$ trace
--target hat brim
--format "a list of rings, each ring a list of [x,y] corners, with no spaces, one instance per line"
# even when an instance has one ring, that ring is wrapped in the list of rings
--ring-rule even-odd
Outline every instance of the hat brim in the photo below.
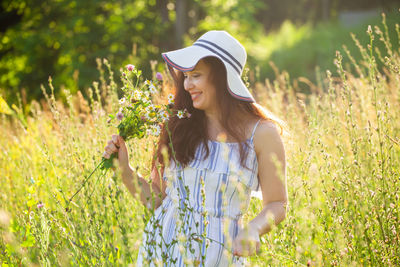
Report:
[[[240,76],[236,72],[230,65],[226,64],[224,64],[226,68],[227,72],[228,82],[228,90],[231,95],[236,98],[243,101],[251,102],[255,102],[255,100],[244,83]]]
[[[162,57],[167,64],[172,67],[183,72],[192,71],[200,59],[211,56],[219,58],[225,66],[227,72],[227,76],[228,90],[231,95],[236,98],[243,101],[251,102],[255,102],[253,97],[243,82],[240,76],[237,72],[231,65],[226,63],[221,57],[214,53],[202,47],[198,46],[190,46],[188,47],[164,53],[162,53]]]

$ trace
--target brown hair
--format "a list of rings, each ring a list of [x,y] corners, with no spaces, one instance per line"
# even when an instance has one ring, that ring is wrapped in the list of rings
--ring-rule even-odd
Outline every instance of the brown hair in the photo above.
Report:
[[[179,119],[177,116],[172,116],[169,121],[163,128],[157,151],[157,159],[163,166],[163,160],[162,151],[163,147],[167,147],[169,160],[176,160],[184,167],[194,159],[196,149],[200,143],[203,143],[206,150],[205,157],[208,157],[209,153],[208,142],[209,138],[207,128],[207,120],[204,111],[193,108],[190,94],[184,88],[184,79],[183,72],[179,71],[177,73],[171,68],[170,68],[175,84],[175,99],[173,109],[175,115],[178,110],[186,110],[191,114],[190,118]],[[245,149],[247,132],[244,121],[240,121],[237,115],[246,114],[252,117],[268,120],[276,123],[281,129],[281,134],[283,129],[277,120],[272,119],[264,108],[255,103],[251,103],[236,99],[227,91],[227,78],[225,66],[217,57],[206,57],[202,59],[207,65],[211,67],[209,79],[215,86],[222,120],[220,122],[228,136],[232,137],[235,142],[240,143],[239,149],[241,166],[246,167],[245,164],[247,154]]]

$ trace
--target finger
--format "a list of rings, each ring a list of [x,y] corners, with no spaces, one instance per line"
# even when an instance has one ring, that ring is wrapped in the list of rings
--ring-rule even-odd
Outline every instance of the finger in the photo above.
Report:
[[[251,255],[256,254],[257,254],[260,248],[260,243],[258,241],[254,241],[249,244],[250,246],[250,253]]]
[[[248,257],[246,256],[250,255],[251,250],[251,246],[248,245],[250,244],[246,244],[242,245],[242,255]]]
[[[245,256],[249,256],[255,254],[256,250],[256,244],[253,242],[244,242],[246,243],[242,244],[242,255]]]
[[[249,240],[244,239],[243,241],[242,239],[240,246],[241,244],[241,250],[242,248],[241,252],[243,256],[248,256],[251,251],[251,246],[250,242],[247,241]]]
[[[114,149],[110,148],[109,144],[108,147],[107,145],[104,149],[104,153],[102,154],[107,154],[108,156],[109,157],[116,152]]]
[[[232,243],[232,254],[236,256],[237,254],[236,253],[237,251],[235,239]]]
[[[234,255],[238,256],[242,256],[243,252],[242,245],[241,246],[240,242],[237,241],[233,244],[235,244],[234,249]]]
[[[246,255],[250,255],[259,254],[260,250],[260,243],[258,242],[249,242],[247,245],[247,252],[248,254]]]
[[[120,147],[119,139],[119,135],[114,135],[116,134],[112,135],[112,142],[116,145],[114,146]]]
[[[110,156],[106,151],[103,153],[103,157],[107,159],[111,158],[110,157]]]
[[[250,243],[249,244],[249,254],[247,255],[252,255],[256,254],[257,248],[256,243],[252,242]]]
[[[118,151],[119,148],[113,143],[109,144],[105,147],[109,150],[109,151],[113,153]]]
[[[104,150],[107,150],[109,148],[111,147],[109,146],[113,144],[112,140],[110,140],[106,143],[108,144],[104,147]]]
[[[114,153],[114,151],[113,151],[108,147],[110,146],[106,146],[105,148],[105,152],[108,152],[106,153],[110,155]]]

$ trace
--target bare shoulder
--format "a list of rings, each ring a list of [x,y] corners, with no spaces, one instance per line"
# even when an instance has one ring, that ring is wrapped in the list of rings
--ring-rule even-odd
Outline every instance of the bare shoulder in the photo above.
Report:
[[[254,144],[256,153],[258,154],[261,152],[271,153],[272,152],[278,153],[282,153],[283,148],[283,144],[280,132],[281,132],[280,127],[273,122],[266,120],[262,120],[257,127],[255,132],[254,139]]]

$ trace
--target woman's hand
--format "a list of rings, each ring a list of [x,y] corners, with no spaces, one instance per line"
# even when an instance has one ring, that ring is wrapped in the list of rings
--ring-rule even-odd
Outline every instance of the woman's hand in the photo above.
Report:
[[[124,169],[129,167],[129,157],[127,149],[126,144],[122,137],[114,134],[111,139],[107,143],[107,144],[104,149],[103,157],[107,159],[111,158],[110,157],[113,153],[117,153],[118,156],[119,166]]]
[[[243,228],[245,229],[241,229],[236,237],[233,242],[233,254],[236,256],[244,256],[244,257],[253,255],[259,252],[260,248],[260,242],[259,233],[253,228]]]

